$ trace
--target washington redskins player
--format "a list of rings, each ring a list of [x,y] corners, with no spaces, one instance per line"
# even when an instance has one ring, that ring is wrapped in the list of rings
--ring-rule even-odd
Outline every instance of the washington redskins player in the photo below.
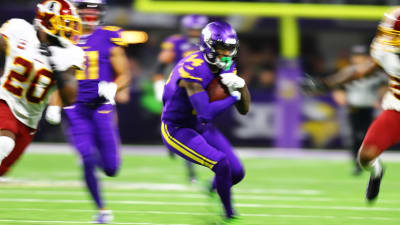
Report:
[[[75,7],[68,0],[45,0],[38,4],[34,23],[31,24],[22,19],[11,19],[2,25],[0,32],[0,50],[5,51],[6,59],[4,73],[0,80],[0,175],[4,175],[23,152],[32,139],[44,109],[47,105],[48,97],[54,90],[58,89],[65,104],[72,104],[76,96],[77,86],[74,76],[75,69],[81,69],[84,61],[84,52],[78,47],[74,45],[78,41],[81,31],[81,22]]]
[[[371,172],[366,192],[366,200],[373,201],[378,196],[381,182],[384,172],[384,170],[378,157],[383,151],[396,144],[400,141],[400,43],[400,7],[397,7],[384,14],[384,16],[378,27],[377,34],[372,43],[370,52],[371,58],[363,64],[346,67],[335,74],[323,79],[317,79],[309,77],[303,83],[303,91],[308,92],[317,93],[334,87],[352,80],[361,78],[371,74],[377,69],[382,69],[389,75],[389,90],[382,99],[382,112],[370,126],[363,141],[358,153],[358,161],[362,168]]]

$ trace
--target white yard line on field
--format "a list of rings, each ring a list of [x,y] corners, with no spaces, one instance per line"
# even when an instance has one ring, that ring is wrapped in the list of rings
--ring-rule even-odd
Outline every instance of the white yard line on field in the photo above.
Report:
[[[287,209],[309,209],[332,210],[362,211],[377,211],[396,212],[400,212],[400,208],[368,207],[336,206],[330,206],[308,205],[297,205],[279,204],[241,203],[237,203],[236,206],[244,208],[270,208],[277,209],[275,208]],[[150,205],[173,206],[208,206],[211,204],[204,202],[188,202],[166,201],[144,201],[122,200],[108,200],[107,202],[111,204],[134,205]],[[0,198],[0,202],[25,202],[38,203],[36,202],[53,204],[56,203],[72,204],[89,203],[92,201],[88,200],[78,200],[54,199],[16,198]]]
[[[326,219],[340,219],[363,220],[367,220],[390,221],[400,221],[400,218],[382,217],[369,217],[339,216],[333,216],[327,215],[323,216],[315,215],[305,215],[283,214],[266,214],[244,213],[239,214],[244,217],[269,217],[292,218],[303,218]],[[126,210],[115,210],[115,208],[112,212],[122,214],[146,214],[169,215],[176,215],[209,216],[215,216],[215,213],[197,212],[187,212],[165,211],[148,211]],[[14,208],[11,210],[24,211],[60,211],[80,213],[92,213],[93,210],[69,209],[53,209],[49,208],[47,209],[25,208]],[[10,210],[10,208],[0,208],[0,210]],[[122,223],[116,223],[119,224],[124,224]]]
[[[158,191],[169,191],[167,192],[176,191],[182,192],[181,191],[199,193],[199,186],[170,183],[169,183],[131,182],[104,182],[104,186],[109,190],[128,190],[130,191],[135,190]],[[9,186],[28,187],[49,187],[53,188],[58,187],[66,187],[70,188],[77,187],[83,187],[84,185],[82,181],[72,180],[54,181],[56,180],[39,180],[17,179],[8,178],[3,180],[0,179],[0,185],[3,187]],[[323,191],[308,189],[264,189],[234,188],[235,192],[243,194],[280,194],[287,195],[285,194],[301,195],[310,196],[317,195],[321,195]]]
[[[37,220],[16,220],[0,219],[0,222],[4,222],[21,223],[36,223],[41,224],[45,223],[52,224],[79,224],[77,223],[83,224],[87,223],[88,224],[92,224],[92,222],[84,221],[55,221]],[[147,223],[124,223],[114,222],[111,224],[130,225],[190,225],[188,224],[165,224]]]
[[[275,148],[266,148],[237,147],[235,149],[241,157],[248,158],[289,158],[296,159],[300,158],[305,159],[338,160],[349,160],[349,155],[348,150],[317,149],[311,149]],[[33,143],[28,146],[27,153],[42,154],[74,154],[75,151],[71,145],[64,143]],[[167,155],[167,151],[164,145],[122,145],[121,148],[123,154],[142,155]],[[400,161],[400,156],[399,152],[386,152],[382,155],[382,159],[386,161]]]
[[[125,193],[117,192],[113,192],[107,191],[106,194],[107,196],[120,197],[134,197],[169,198],[174,197],[174,198],[197,199],[205,199],[208,197],[204,194],[199,194],[189,193],[191,194],[183,193],[133,193],[129,192]],[[255,200],[270,200],[293,201],[313,201],[322,202],[333,201],[336,199],[315,197],[303,196],[286,196],[264,195],[243,195],[237,194],[234,199]],[[8,194],[31,195],[29,196],[36,195],[55,196],[59,195],[78,196],[82,196],[88,194],[82,190],[76,191],[58,191],[54,190],[50,191],[18,190],[0,190],[0,194]]]

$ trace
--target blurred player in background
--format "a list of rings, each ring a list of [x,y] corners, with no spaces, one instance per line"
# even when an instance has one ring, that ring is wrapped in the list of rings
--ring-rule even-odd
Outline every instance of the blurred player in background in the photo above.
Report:
[[[24,151],[27,145],[31,142],[45,107],[47,106],[49,95],[58,88],[62,102],[66,105],[72,104],[76,98],[77,86],[74,76],[75,69],[83,69],[84,52],[74,45],[78,40],[81,33],[81,21],[74,5],[66,0],[46,0],[37,5],[36,14],[33,25],[21,19],[11,19],[2,25],[0,32],[0,50],[5,52],[6,60],[4,73],[1,78],[0,99],[0,175],[4,175]]]
[[[153,87],[155,94],[156,99],[162,102],[162,98],[165,82],[173,67],[183,58],[199,50],[199,42],[202,30],[208,22],[208,18],[206,16],[198,15],[187,15],[182,18],[181,25],[182,35],[175,35],[171,36],[164,40],[161,46],[161,51],[158,56],[158,61],[156,67],[156,73],[153,77]],[[188,169],[188,173],[190,182],[195,182],[197,181],[193,164],[187,160],[186,164]],[[171,151],[169,156],[173,157],[174,155]]]
[[[238,223],[237,216],[232,207],[231,196],[231,186],[241,181],[244,176],[244,170],[241,163],[236,155],[227,139],[215,128],[211,121],[214,117],[234,104],[241,114],[247,114],[250,102],[250,96],[244,80],[236,75],[236,66],[232,59],[237,54],[239,42],[235,31],[230,25],[224,22],[211,22],[202,31],[200,51],[194,53],[184,58],[176,65],[166,83],[163,96],[163,108],[161,129],[163,142],[169,150],[189,161],[210,168],[215,174],[215,179],[213,184],[219,195],[225,210],[225,223],[233,224]],[[221,100],[210,102],[206,90],[211,81],[219,76],[222,82],[229,89],[230,95]]]
[[[374,76],[370,76],[347,84],[343,88],[337,89],[333,92],[333,97],[337,105],[346,106],[348,111],[348,118],[351,130],[352,144],[351,152],[354,163],[354,168],[353,175],[359,175],[362,170],[357,161],[358,150],[361,145],[369,126],[374,119],[375,111],[379,106],[381,99],[386,91],[387,80],[386,75],[380,70],[376,70],[375,73],[379,73]],[[365,62],[367,62],[371,59],[368,53],[368,48],[363,45],[356,45],[351,48],[350,65],[361,65]]]
[[[324,79],[319,79],[307,78],[303,84],[303,90],[313,92],[320,92],[337,86],[355,79],[359,79],[373,73],[373,72],[381,67],[389,76],[389,90],[384,96],[382,102],[382,107],[383,111],[373,122],[368,129],[367,133],[359,150],[358,157],[358,161],[363,169],[370,171],[370,177],[366,192],[366,199],[370,201],[374,200],[378,196],[381,182],[384,172],[382,165],[378,157],[383,151],[396,144],[400,141],[400,60],[399,56],[400,48],[400,7],[397,7],[385,14],[378,27],[378,31],[371,45],[371,53],[372,59],[366,60],[364,63],[347,67],[335,74]]]
[[[94,200],[99,211],[95,216],[94,223],[108,223],[112,221],[113,217],[111,210],[106,210],[100,193],[100,189],[96,175],[96,168],[100,167],[107,176],[115,176],[120,166],[119,145],[120,140],[117,125],[115,107],[115,97],[116,93],[128,87],[131,79],[124,48],[125,44],[121,37],[121,28],[112,26],[100,26],[105,6],[104,0],[75,0],[83,26],[83,34],[78,44],[86,53],[85,70],[76,72],[76,77],[79,86],[77,100],[74,105],[64,108],[69,124],[69,130],[70,140],[78,151],[82,159],[85,181],[91,195]],[[48,107],[46,119],[53,124],[61,122],[61,108],[58,104]],[[58,102],[56,96],[53,104]]]

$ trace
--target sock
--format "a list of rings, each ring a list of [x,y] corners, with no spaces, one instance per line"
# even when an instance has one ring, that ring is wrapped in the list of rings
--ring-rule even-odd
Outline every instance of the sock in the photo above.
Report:
[[[96,204],[99,209],[104,208],[100,195],[99,190],[99,186],[97,178],[95,172],[96,174],[96,159],[93,159],[95,158],[89,156],[88,159],[84,159],[83,161],[84,165],[84,175],[85,181],[90,193]]]
[[[369,165],[367,169],[371,172],[371,175],[375,178],[379,176],[381,174],[382,170],[382,166],[379,159],[375,159],[377,160],[372,161]]]
[[[196,180],[196,177],[194,165],[192,162],[185,160],[186,166],[188,170],[188,175],[190,179],[192,179]]]
[[[7,136],[0,136],[0,165],[2,161],[2,160],[8,156],[14,148],[15,144],[15,141],[11,138]]]
[[[216,183],[216,187],[217,191],[225,210],[226,216],[228,218],[233,217],[234,212],[233,211],[231,199],[231,194],[232,178],[231,171],[229,163],[227,159],[222,159],[224,160],[219,161],[217,165],[214,166],[213,170],[215,173]]]

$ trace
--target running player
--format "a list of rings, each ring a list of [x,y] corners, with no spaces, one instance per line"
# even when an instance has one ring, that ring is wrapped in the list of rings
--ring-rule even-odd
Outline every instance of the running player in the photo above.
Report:
[[[6,58],[5,69],[0,81],[0,175],[4,175],[17,160],[31,141],[36,130],[44,109],[47,105],[49,96],[54,90],[58,89],[63,103],[67,105],[72,104],[76,97],[77,85],[74,77],[75,69],[83,69],[84,52],[74,45],[78,40],[81,33],[81,21],[74,5],[66,0],[45,0],[38,4],[33,25],[21,19],[11,19],[2,25],[0,32],[0,50],[5,52]]]
[[[235,31],[227,22],[211,22],[202,31],[200,51],[194,53],[182,59],[175,67],[166,83],[163,96],[163,103],[162,124],[161,128],[163,141],[169,150],[189,161],[210,168],[215,174],[214,187],[219,195],[225,210],[225,223],[238,223],[237,215],[232,206],[231,197],[231,186],[240,182],[244,176],[244,170],[240,161],[234,152],[229,142],[214,126],[211,121],[215,116],[235,104],[238,111],[242,114],[247,114],[250,102],[250,96],[244,80],[236,75],[236,67],[233,61],[238,49],[238,39]],[[222,100],[210,102],[206,89],[212,80],[221,77],[221,82],[229,88],[230,96]]]
[[[76,72],[79,87],[77,101],[71,106],[63,107],[68,120],[70,140],[80,154],[82,162],[85,182],[98,210],[94,218],[94,223],[110,223],[113,219],[112,211],[105,208],[105,204],[102,198],[98,179],[95,168],[100,167],[107,176],[116,176],[120,165],[119,145],[120,139],[116,121],[115,98],[116,93],[129,86],[131,77],[128,66],[128,62],[124,48],[125,44],[121,37],[121,28],[113,26],[100,26],[105,6],[104,0],[75,0],[83,25],[83,34],[78,44],[86,53],[85,70]],[[48,121],[60,122],[60,106],[54,105],[49,108],[46,117]]]
[[[383,167],[379,159],[379,155],[387,149],[400,141],[400,60],[399,56],[400,48],[400,7],[396,7],[385,14],[378,27],[378,31],[371,45],[371,50],[370,54],[372,58],[365,61],[364,63],[350,66],[343,69],[337,73],[324,79],[317,80],[310,78],[306,79],[303,85],[303,89],[314,93],[327,90],[356,79],[359,79],[368,75],[381,68],[389,75],[389,90],[383,98],[382,103],[383,111],[373,122],[369,127],[358,153],[358,161],[362,168],[370,172],[370,177],[366,192],[366,198],[369,202],[375,200],[379,193],[380,186],[384,171]]]

